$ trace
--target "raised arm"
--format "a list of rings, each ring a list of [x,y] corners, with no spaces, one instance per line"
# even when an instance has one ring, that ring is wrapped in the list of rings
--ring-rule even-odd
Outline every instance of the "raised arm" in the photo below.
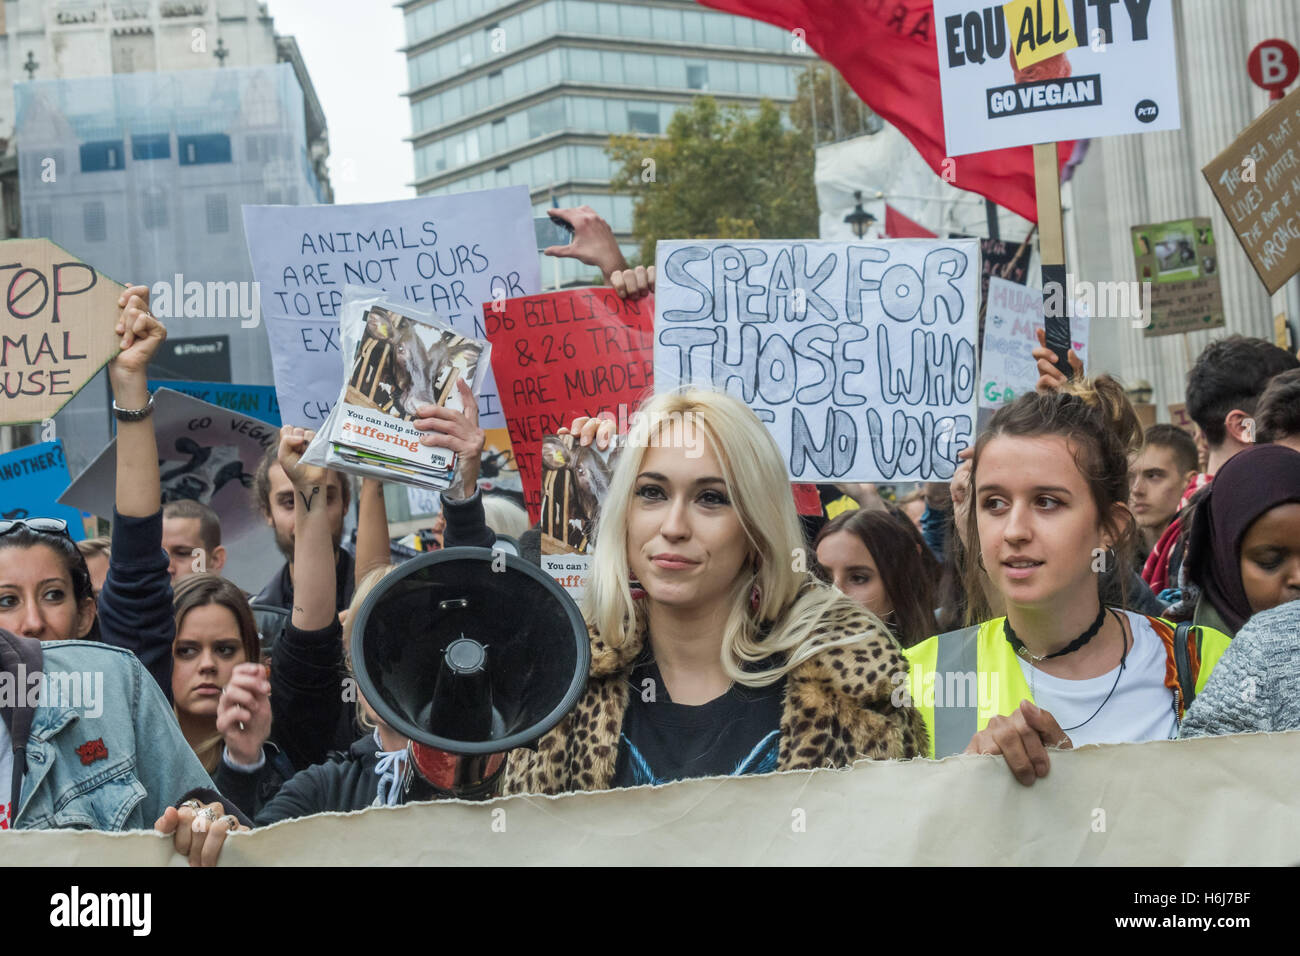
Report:
[[[293,485],[295,497],[294,522],[294,558],[292,566],[294,593],[291,621],[296,628],[306,631],[327,628],[336,617],[336,571],[330,519],[326,505],[328,477],[325,467],[305,464],[301,460],[316,432],[293,426],[282,428],[278,462]]]
[[[362,480],[358,503],[355,567],[355,580],[358,584],[374,568],[386,566],[391,563],[390,541],[382,481],[366,477]]]
[[[108,644],[132,651],[155,678],[166,697],[170,700],[174,623],[168,559],[163,549],[158,452],[147,381],[149,362],[167,336],[164,326],[148,312],[148,287],[132,286],[121,295],[115,329],[120,338],[118,355],[109,363],[108,372],[117,411],[117,465],[111,562],[98,603],[102,639]]]
[[[118,409],[128,413],[144,411],[150,400],[147,381],[149,362],[166,337],[166,328],[149,313],[149,289],[144,286],[132,286],[120,296],[116,333],[121,336],[119,353],[108,366],[114,402]],[[152,413],[136,420],[123,419],[118,411],[115,506],[119,515],[131,517],[149,517],[161,508],[160,480],[156,438]]]

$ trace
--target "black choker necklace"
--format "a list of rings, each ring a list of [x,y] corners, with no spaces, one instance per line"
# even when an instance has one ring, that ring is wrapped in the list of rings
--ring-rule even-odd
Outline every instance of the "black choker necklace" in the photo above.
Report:
[[[1028,652],[1023,642],[1016,634],[1008,618],[1004,619],[1004,631],[1006,638],[1016,651],[1034,662],[1038,662],[1063,656],[1079,649],[1088,643],[1099,631],[1104,623],[1106,609],[1103,604],[1099,609],[1097,616],[1090,627],[1063,649],[1042,657],[1038,657]]]

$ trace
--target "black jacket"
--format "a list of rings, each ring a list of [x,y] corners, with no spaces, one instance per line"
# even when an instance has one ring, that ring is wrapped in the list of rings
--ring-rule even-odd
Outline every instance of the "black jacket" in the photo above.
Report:
[[[290,621],[276,643],[270,677],[273,737],[296,772],[326,760],[331,752],[346,750],[360,733],[355,720],[355,684],[349,684],[342,643],[342,627],[336,616],[325,629],[311,631],[299,630]]]
[[[233,769],[225,763],[224,754],[212,776],[216,788],[250,818],[255,818],[265,805],[273,799],[285,783],[294,776],[295,772],[287,757],[275,744],[269,742],[263,745],[264,764],[256,770],[249,772]]]
[[[294,590],[288,562],[281,569],[249,602],[254,605],[267,605],[292,610]],[[350,605],[354,590],[354,558],[346,549],[340,548],[336,560],[336,611],[342,611]]]
[[[282,786],[277,794],[256,813],[254,820],[256,826],[265,826],[281,821],[323,812],[346,812],[364,809],[375,804],[378,791],[378,778],[375,772],[379,759],[379,747],[372,733],[351,744],[345,755],[335,755],[327,762],[310,767],[298,773]]]
[[[172,648],[175,632],[168,556],[162,547],[163,523],[161,509],[153,515],[141,518],[114,514],[109,570],[98,600],[98,620],[100,635],[104,643],[131,651],[157,681],[167,699],[171,702]]]

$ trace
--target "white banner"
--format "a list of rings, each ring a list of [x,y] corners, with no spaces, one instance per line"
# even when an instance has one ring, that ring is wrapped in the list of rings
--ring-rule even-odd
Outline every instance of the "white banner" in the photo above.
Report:
[[[658,391],[685,383],[710,385],[741,397],[772,429],[793,481],[946,481],[955,470],[958,452],[973,442],[977,383],[975,345],[979,296],[979,248],[977,240],[937,239],[849,243],[808,240],[679,240],[658,242],[655,330],[655,380]]]
[[[983,408],[996,408],[1035,389],[1039,375],[1032,351],[1037,345],[1036,330],[1045,328],[1043,291],[993,276],[989,280],[989,287],[981,362],[979,405]],[[1075,304],[1071,310],[1069,322],[1073,349],[1088,370],[1088,343],[1091,319],[1081,305]]]
[[[260,300],[270,342],[278,397],[284,423],[319,429],[336,400],[343,374],[339,314],[345,284],[382,290],[438,315],[463,335],[484,340],[482,304],[495,300],[539,293],[540,278],[529,194],[524,185],[499,189],[381,203],[332,206],[244,206],[244,221],[252,267],[260,288]],[[480,394],[480,425],[487,429],[506,427],[490,371]]]
[[[1018,0],[991,6],[968,0],[935,0],[934,7],[947,153],[953,156],[1023,145],[1181,128],[1172,0]]]
[[[1028,866],[1065,865],[1137,866],[1295,866],[1300,855],[1300,733],[1296,732],[1088,747],[1053,754],[1050,773],[1028,788],[1016,782],[999,756],[959,756],[940,761],[863,761],[846,771],[801,771],[734,778],[708,778],[660,786],[550,797],[514,797],[481,803],[447,802],[313,816],[230,837],[222,851],[221,865],[338,866],[599,865]],[[0,831],[0,864],[16,866],[187,865],[173,850],[171,839],[154,834]]]

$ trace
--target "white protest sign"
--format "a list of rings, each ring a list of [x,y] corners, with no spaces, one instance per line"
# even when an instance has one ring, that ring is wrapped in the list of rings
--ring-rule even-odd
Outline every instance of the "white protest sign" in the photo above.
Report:
[[[272,535],[261,516],[250,489],[259,462],[266,448],[278,441],[278,429],[256,418],[235,412],[167,388],[159,388],[154,397],[162,502],[189,498],[211,506],[221,519],[222,543],[228,555],[222,575],[246,590],[259,591],[285,560],[272,545]],[[59,498],[59,502],[105,518],[113,517],[117,450],[115,437]]]
[[[1014,0],[1005,4],[985,4],[970,0],[935,0],[934,8],[947,154],[953,156],[1030,144],[1180,128],[1180,112],[1172,0]]]
[[[794,482],[948,480],[955,470],[958,452],[973,442],[977,383],[975,346],[980,277],[978,240],[907,240],[850,243],[795,240],[687,240],[658,242],[655,332],[655,382],[659,390],[685,383],[711,385],[741,398],[771,427]]]
[[[996,277],[990,277],[980,374],[979,406],[985,408],[996,408],[1011,401],[1019,395],[1034,391],[1039,375],[1032,351],[1037,345],[1036,330],[1045,328],[1043,291]],[[1077,302],[1070,311],[1070,330],[1073,349],[1083,363],[1085,372],[1088,368],[1088,342],[1091,321],[1085,309]]]
[[[435,312],[463,335],[484,340],[482,303],[540,292],[540,278],[528,189],[517,187],[380,203],[333,206],[243,206],[246,237],[271,347],[278,399],[285,423],[319,428],[337,399],[343,370],[338,316],[346,283],[378,289]],[[490,371],[480,394],[480,426],[489,429],[506,427]]]

